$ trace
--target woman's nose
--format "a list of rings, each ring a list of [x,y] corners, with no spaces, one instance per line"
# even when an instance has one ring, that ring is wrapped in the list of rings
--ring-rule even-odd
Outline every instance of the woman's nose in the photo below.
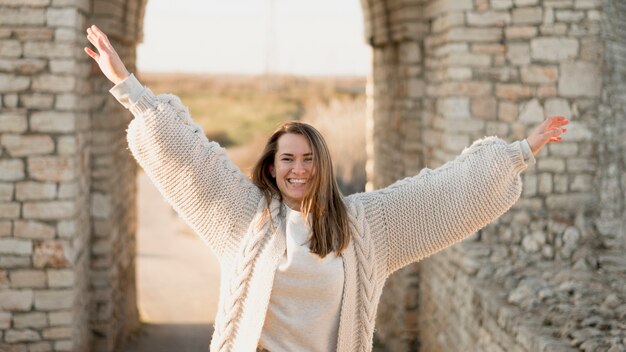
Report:
[[[292,170],[292,172],[297,174],[301,174],[306,172],[306,168],[303,162],[296,162]]]

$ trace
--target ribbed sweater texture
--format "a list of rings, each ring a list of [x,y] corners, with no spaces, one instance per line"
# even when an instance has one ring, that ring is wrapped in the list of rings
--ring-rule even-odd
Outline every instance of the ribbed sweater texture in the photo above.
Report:
[[[166,200],[214,252],[220,263],[221,276],[219,304],[210,351],[255,351],[261,334],[277,266],[286,249],[285,236],[276,236],[286,216],[277,198],[270,205],[271,216],[261,221],[266,204],[261,192],[229,159],[224,149],[208,139],[176,96],[167,94],[156,96],[132,75],[110,91],[135,116],[126,130],[130,151]],[[376,191],[355,194],[344,198],[348,211],[352,238],[343,253],[344,281],[337,346],[337,352],[371,351],[376,313],[385,280],[396,270],[427,257],[466,238],[506,212],[519,198],[522,188],[520,173],[526,169],[521,142],[509,143],[494,137],[488,137],[475,142],[453,160],[435,169],[424,169],[418,175],[400,180],[385,188]]]

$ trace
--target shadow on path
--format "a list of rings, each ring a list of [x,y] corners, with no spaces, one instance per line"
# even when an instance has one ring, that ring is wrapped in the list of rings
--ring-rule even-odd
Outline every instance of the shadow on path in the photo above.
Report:
[[[134,337],[129,340],[125,347],[121,349],[121,352],[204,352],[208,351],[211,336],[213,331],[212,324],[144,324]]]

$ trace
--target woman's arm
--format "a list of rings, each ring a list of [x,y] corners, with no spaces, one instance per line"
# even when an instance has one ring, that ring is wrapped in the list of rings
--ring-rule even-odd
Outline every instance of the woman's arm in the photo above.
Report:
[[[187,223],[204,239],[218,256],[236,249],[251,220],[261,199],[261,193],[243,173],[230,161],[225,152],[217,143],[208,141],[201,128],[192,121],[188,111],[175,95],[153,95],[151,91],[140,84],[126,69],[103,33],[96,28],[91,28],[88,37],[100,53],[96,54],[86,48],[86,52],[95,60],[107,77],[116,84],[110,91],[135,117],[128,127],[128,141],[131,152],[164,197]]]
[[[509,209],[518,199],[522,191],[521,172],[526,169],[523,141],[508,144],[494,136],[476,142],[455,159],[434,170],[424,169],[416,176],[407,178],[381,190],[354,195],[352,200],[363,204],[367,226],[369,227],[378,260],[389,274],[411,263],[418,261],[458,242],[489,224]],[[530,151],[535,155],[549,141],[560,141],[567,119],[554,116],[535,129],[527,139]]]

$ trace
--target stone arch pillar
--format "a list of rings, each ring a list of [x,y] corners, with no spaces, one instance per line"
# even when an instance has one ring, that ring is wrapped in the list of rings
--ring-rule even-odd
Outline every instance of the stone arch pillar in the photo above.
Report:
[[[125,129],[130,115],[118,107],[106,91],[110,86],[92,66],[91,60],[83,52],[85,26],[94,22],[107,30],[126,61],[134,68],[135,45],[141,40],[144,1],[36,0],[0,1],[0,344],[0,350],[81,351],[111,351],[138,322],[134,288],[135,166],[125,146]]]

